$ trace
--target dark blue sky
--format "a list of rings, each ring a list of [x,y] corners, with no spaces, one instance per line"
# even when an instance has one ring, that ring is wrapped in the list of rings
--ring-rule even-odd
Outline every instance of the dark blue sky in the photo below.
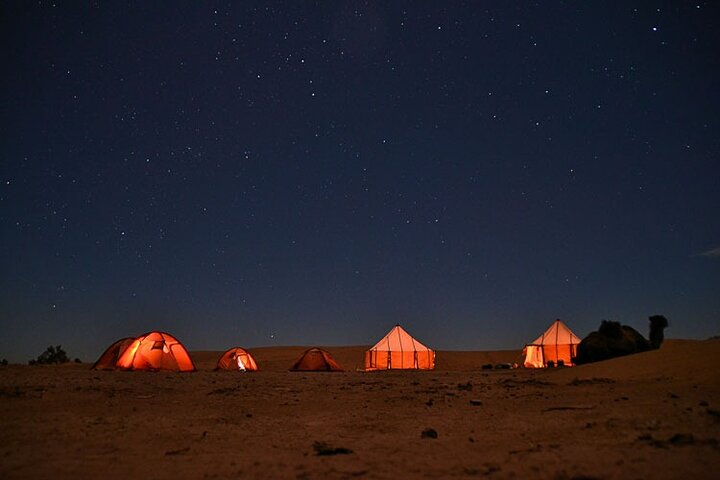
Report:
[[[60,342],[70,355],[92,360],[114,339],[158,328],[173,333],[191,349],[224,349],[234,345],[371,344],[398,321],[427,345],[441,349],[520,349],[559,316],[582,337],[606,318],[627,322],[646,334],[649,314],[665,314],[671,322],[669,337],[703,338],[720,333],[720,65],[719,4],[702,2],[359,2],[0,2],[0,50],[2,62],[0,228],[2,237],[0,301],[0,356],[21,362]]]

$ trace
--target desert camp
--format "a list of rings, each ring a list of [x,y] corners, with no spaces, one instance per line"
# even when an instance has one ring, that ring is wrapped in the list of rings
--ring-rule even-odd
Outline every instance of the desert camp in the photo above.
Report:
[[[94,462],[102,462],[104,478],[140,477],[151,460],[165,472],[157,478],[200,477],[297,478],[335,478],[360,477],[388,479],[403,475],[422,477],[430,470],[433,477],[476,477],[478,472],[490,472],[494,477],[607,478],[619,464],[634,477],[670,479],[683,475],[704,479],[720,465],[719,442],[720,373],[703,367],[707,359],[720,353],[720,341],[665,340],[661,331],[670,324],[664,316],[649,316],[650,340],[629,326],[607,321],[581,339],[561,320],[556,320],[521,351],[437,351],[426,346],[398,324],[372,346],[276,347],[233,347],[223,351],[189,351],[172,335],[159,331],[113,341],[90,368],[81,364],[38,367],[24,366],[0,367],[0,394],[4,395],[3,444],[17,446],[0,466],[2,478],[33,478],[53,475],[87,477]],[[619,335],[620,331],[632,338],[635,351],[624,350],[585,365],[574,366],[577,345],[589,342],[587,350]],[[255,449],[239,449],[227,438],[255,442]],[[107,430],[129,442],[108,442]],[[152,425],[152,442],[146,442],[146,426]],[[43,451],[43,462],[34,461],[36,451]],[[504,368],[522,355],[522,364]]]
[[[720,478],[720,256],[720,1],[297,1],[57,1],[1,1],[0,179],[0,480],[457,480],[700,480]]]
[[[298,347],[261,347],[251,349],[258,364],[269,366],[249,376],[213,372],[220,352],[190,352],[198,367],[194,374],[89,370],[88,365],[0,367],[0,392],[3,396],[2,437],[6,455],[0,465],[2,478],[35,478],[42,476],[89,478],[101,462],[105,479],[144,475],[149,461],[162,471],[156,478],[191,477],[296,478],[298,471],[311,478],[395,478],[402,474],[423,477],[428,470],[438,477],[477,477],[476,472],[492,471],[494,477],[611,478],[619,465],[634,478],[710,478],[720,462],[717,452],[719,436],[720,377],[716,369],[702,368],[707,359],[720,354],[720,340],[692,341],[671,339],[655,350],[571,368],[523,368],[485,372],[477,365],[509,361],[521,351],[475,352],[438,351],[435,370],[389,370],[378,376],[360,370],[341,373],[308,371],[287,372],[287,364],[303,353]],[[325,347],[345,363],[364,356],[369,347]],[[253,449],[240,449],[227,438],[256,442]],[[147,441],[147,426],[151,426],[153,441]],[[127,441],[116,442],[107,436],[120,436]]]
[[[603,321],[599,332],[592,332],[582,341],[562,320],[557,319],[534,341],[523,346],[520,363],[505,361],[493,364],[498,368],[526,368],[573,367],[580,356],[583,363],[592,362],[588,349],[602,343],[601,356],[596,361],[658,348],[663,342],[663,329],[669,325],[664,316],[654,315],[649,317],[650,341],[646,339],[634,329],[615,322]],[[113,342],[100,356],[92,366],[92,370],[170,371],[189,372],[196,370],[192,357],[183,345],[169,333],[154,331],[135,337],[126,337]],[[407,332],[401,325],[397,324],[362,355],[362,368],[358,363],[358,358],[346,358],[347,364],[356,365],[355,370],[367,372],[386,370],[433,370],[436,363],[436,351],[427,347]],[[343,372],[343,368],[328,349],[314,347],[303,350],[290,366],[289,371]],[[213,369],[247,372],[260,370],[253,355],[242,347],[233,347],[219,354]],[[611,331],[623,332],[631,338],[632,342],[626,339],[617,342],[612,351],[607,348],[607,341],[620,333],[602,334]],[[494,363],[474,364],[474,368],[486,369]],[[580,347],[582,355],[577,355]]]

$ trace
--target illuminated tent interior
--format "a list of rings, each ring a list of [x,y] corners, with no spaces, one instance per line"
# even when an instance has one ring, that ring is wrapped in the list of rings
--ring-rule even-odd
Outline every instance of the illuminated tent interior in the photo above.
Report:
[[[231,370],[244,372],[247,371],[257,371],[258,367],[256,362],[252,355],[244,349],[240,347],[233,347],[222,354],[217,363],[215,370]]]
[[[293,365],[290,369],[290,371],[323,371],[342,372],[343,370],[341,366],[335,361],[327,351],[315,347],[305,351]]]
[[[187,372],[196,370],[194,365],[185,347],[174,337],[164,332],[151,332],[138,337],[127,347],[118,360],[116,364],[117,369],[124,370],[163,370]]]
[[[548,366],[549,362],[556,366],[560,364],[567,366],[573,366],[572,360],[576,355],[576,349],[581,340],[559,319],[556,319],[544,333],[533,342],[524,346],[523,353],[523,365],[527,368],[544,368]]]
[[[389,333],[370,349],[365,352],[364,366],[366,371],[394,369],[433,369],[435,365],[435,352],[424,345],[414,338],[398,324],[391,329]]]
[[[94,370],[115,370],[117,361],[124,352],[133,342],[136,339],[132,337],[127,337],[118,340],[108,347],[91,368]]]

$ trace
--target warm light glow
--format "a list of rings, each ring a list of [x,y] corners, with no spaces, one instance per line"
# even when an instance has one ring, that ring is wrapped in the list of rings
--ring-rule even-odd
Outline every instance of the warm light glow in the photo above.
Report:
[[[137,338],[125,351],[117,361],[116,368],[127,370],[166,370],[187,372],[194,371],[195,367],[187,352],[180,342],[167,333],[157,332],[151,332]]]
[[[556,366],[561,362],[566,366],[574,366],[572,360],[576,353],[576,348],[580,340],[562,321],[558,319],[539,337],[533,342],[526,345],[523,351],[523,355],[524,359],[523,364],[526,368],[542,368],[547,367],[550,361]]]
[[[252,355],[241,347],[233,347],[222,354],[218,360],[216,367],[217,370],[232,370],[244,372],[257,371],[258,367]]]

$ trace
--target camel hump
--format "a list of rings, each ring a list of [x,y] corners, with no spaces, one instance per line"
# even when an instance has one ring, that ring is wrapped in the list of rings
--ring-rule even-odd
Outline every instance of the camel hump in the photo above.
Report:
[[[634,351],[639,352],[646,351],[650,349],[650,343],[645,337],[632,327],[623,325],[622,327],[624,335],[625,341],[630,342],[630,344],[634,345]]]
[[[597,332],[603,336],[613,338],[621,338],[623,335],[622,327],[620,323],[616,321],[603,320]]]

